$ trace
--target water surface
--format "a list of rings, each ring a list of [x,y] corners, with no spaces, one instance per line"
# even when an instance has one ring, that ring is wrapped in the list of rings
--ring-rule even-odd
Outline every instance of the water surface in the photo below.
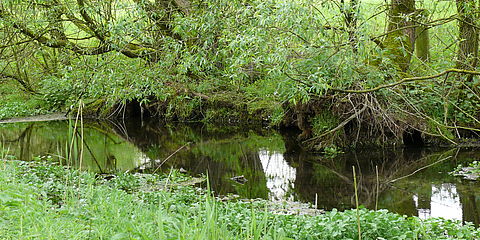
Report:
[[[355,207],[352,166],[356,167],[359,186],[359,197],[361,204],[371,209],[385,209],[402,214],[424,218],[431,217],[441,217],[472,222],[478,226],[480,222],[480,184],[448,175],[459,163],[466,164],[479,158],[480,151],[471,149],[414,149],[400,148],[388,150],[360,150],[339,155],[333,158],[305,152],[295,141],[296,132],[281,132],[260,128],[222,127],[201,124],[168,126],[155,119],[144,121],[103,122],[93,121],[86,122],[83,131],[74,129],[72,122],[62,121],[0,124],[0,139],[5,149],[9,149],[9,154],[24,160],[42,160],[41,156],[50,155],[64,164],[87,170],[98,172],[139,171],[169,171],[172,167],[185,170],[192,175],[208,174],[212,189],[219,195],[236,194],[243,198],[257,198],[307,202],[323,209],[349,209]],[[232,181],[232,177],[242,175],[248,180],[243,184]],[[81,151],[83,160],[78,160]]]

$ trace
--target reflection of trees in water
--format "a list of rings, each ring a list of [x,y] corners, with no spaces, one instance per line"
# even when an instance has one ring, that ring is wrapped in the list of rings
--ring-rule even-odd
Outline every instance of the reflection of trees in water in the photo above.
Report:
[[[51,146],[52,144],[48,141],[44,141],[35,134],[31,134],[38,128],[38,124],[34,123],[22,123],[20,124],[10,124],[11,129],[6,126],[2,128],[1,135],[3,146],[4,147],[10,150],[10,154],[14,155],[16,158],[29,161],[33,158],[38,148],[42,149],[44,151],[51,152]]]
[[[140,122],[128,122],[121,128],[116,127],[115,131],[133,143],[144,152],[149,160],[138,168],[153,171],[159,167],[164,171],[168,171],[172,167],[185,169],[192,175],[208,174],[211,188],[218,194],[224,195],[230,193],[236,193],[249,198],[266,198],[268,194],[266,187],[266,181],[255,140],[251,139],[251,135],[261,136],[265,130],[249,131],[239,128],[227,131],[221,128],[209,129],[203,125],[180,125],[170,128],[151,119],[143,123],[143,127],[139,127]],[[233,182],[229,178],[243,174],[248,181],[243,185]],[[177,152],[175,152],[187,143],[191,143],[184,148]],[[167,159],[163,165],[158,166]],[[167,158],[174,153],[173,157]]]
[[[32,131],[34,128],[34,123],[33,123],[27,126],[22,132],[16,140],[20,146],[20,153],[19,158],[22,159],[26,159],[31,160],[33,156],[31,154],[30,149],[31,143]]]
[[[70,166],[79,167],[80,162],[82,162],[82,169],[87,169],[92,171],[99,172],[122,170],[127,170],[133,168],[137,157],[134,155],[139,152],[128,142],[123,140],[108,130],[103,124],[93,121],[86,121],[83,131],[84,135],[82,139],[79,129],[74,134],[73,127],[66,121],[21,123],[2,126],[0,133],[2,137],[4,146],[10,150],[10,154],[14,155],[18,159],[29,161],[38,156],[51,155],[60,162]],[[75,139],[71,154],[69,154],[72,136]],[[83,143],[83,148],[82,161],[79,160],[80,156],[79,151]]]
[[[378,166],[379,192],[378,208],[387,208],[391,211],[409,215],[428,214],[440,214],[430,212],[432,208],[432,201],[435,201],[436,211],[441,211],[447,207],[440,205],[452,203],[448,208],[463,212],[463,220],[473,222],[478,225],[479,219],[478,204],[479,200],[478,187],[476,193],[470,188],[464,188],[465,184],[459,184],[457,179],[447,174],[466,156],[472,156],[472,151],[461,151],[457,149],[438,151],[423,149],[409,149],[374,151],[359,151],[341,155],[333,159],[313,159],[296,146],[286,146],[285,159],[297,168],[297,176],[295,184],[295,191],[299,200],[303,201],[314,202],[316,193],[318,196],[318,206],[328,209],[335,208],[351,208],[355,207],[354,196],[352,165],[358,169],[357,178],[360,202],[369,208],[375,208],[377,191],[377,175],[374,167]],[[443,193],[433,193],[436,188],[442,189]],[[460,203],[454,201],[453,194],[455,198],[460,198]],[[455,182],[445,186],[444,182]],[[459,216],[452,213],[451,216]],[[447,188],[451,185],[452,189]]]
[[[298,146],[293,137],[286,134],[284,138],[287,150],[284,155],[287,162],[297,167],[297,176],[295,184],[298,200],[313,202],[318,194],[318,205],[327,208],[354,208],[354,194],[352,166],[356,166],[359,195],[362,204],[371,208],[375,207],[377,191],[377,180],[376,167],[378,167],[379,193],[386,191],[398,191],[398,194],[392,194],[389,200],[401,209],[415,215],[415,205],[412,192],[405,192],[400,189],[392,190],[390,182],[395,179],[413,172],[417,169],[429,164],[434,160],[453,153],[449,152],[439,153],[430,153],[426,150],[418,149],[384,150],[375,151],[365,150],[340,155],[333,159],[316,158],[305,152]],[[420,196],[421,199],[429,196]]]
[[[479,186],[476,186],[477,190],[477,192],[471,191],[471,189],[467,188],[463,188],[461,187],[457,189],[460,198],[460,202],[462,206],[462,210],[463,220],[466,221],[473,222],[476,226],[480,226],[480,191],[478,191]]]
[[[354,201],[354,186],[352,166],[355,166],[357,170],[357,180],[359,197],[362,204],[370,208],[374,208],[376,203],[377,187],[379,194],[387,190],[392,191],[398,191],[398,194],[392,194],[388,202],[394,202],[397,207],[414,215],[415,205],[412,192],[404,192],[400,189],[392,189],[391,181],[412,172],[420,166],[425,166],[427,158],[414,159],[405,157],[397,152],[389,151],[361,151],[348,154],[344,154],[334,159],[323,159],[316,163],[302,163],[313,165],[303,172],[306,176],[298,176],[298,180],[316,181],[313,183],[298,183],[299,186],[310,185],[312,189],[307,191],[309,200],[314,199],[314,193],[332,193],[329,195],[323,194],[324,205],[328,208],[338,207],[339,203],[343,204],[345,208],[351,208],[355,206]],[[377,186],[377,180],[376,167],[378,167],[378,173],[379,183]],[[299,189],[300,193],[304,192],[304,189]]]

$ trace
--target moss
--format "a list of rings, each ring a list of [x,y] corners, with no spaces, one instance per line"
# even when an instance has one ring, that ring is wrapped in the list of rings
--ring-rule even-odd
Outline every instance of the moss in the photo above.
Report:
[[[430,44],[428,28],[424,26],[421,26],[416,28],[416,32],[415,47],[416,55],[419,59],[423,61],[428,62],[430,57],[430,51],[429,53]],[[428,10],[424,9],[418,9],[417,12],[418,12],[417,16],[419,21],[422,22],[426,21],[428,18],[429,13]]]
[[[207,122],[237,122],[238,120],[243,118],[242,114],[234,109],[225,108],[221,107],[223,108],[211,108],[206,110],[205,115],[205,116],[202,120],[202,121]]]
[[[410,42],[409,38],[400,31],[395,31],[387,36],[387,38],[383,41],[384,51],[385,56],[392,61],[392,63],[402,71],[405,71],[408,67],[410,63],[411,57],[411,53],[413,48]]]
[[[415,11],[415,1],[411,0],[393,0],[390,6],[388,31],[389,31],[382,44],[388,58],[403,72],[407,70],[409,66],[413,49],[413,43],[415,28],[405,28],[406,26],[410,26],[413,24],[409,18]]]

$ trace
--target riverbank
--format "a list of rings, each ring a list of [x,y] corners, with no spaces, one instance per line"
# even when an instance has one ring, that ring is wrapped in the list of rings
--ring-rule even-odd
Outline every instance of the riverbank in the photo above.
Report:
[[[266,201],[219,201],[202,188],[187,184],[190,178],[176,171],[158,175],[120,173],[115,175],[105,176],[70,169],[51,163],[43,160],[43,162],[2,161],[0,175],[0,194],[1,218],[0,236],[5,239],[47,238],[52,239],[103,239],[107,238],[120,239],[358,239],[357,212],[359,217],[362,239],[474,239],[480,237],[480,230],[468,224],[464,225],[455,221],[436,219],[421,220],[415,217],[407,217],[385,211],[349,210],[343,212],[333,211],[317,215],[277,214],[267,210],[270,203]]]
[[[206,123],[247,124],[252,122],[279,128],[298,128],[297,139],[309,150],[318,152],[366,146],[431,145],[456,145],[478,141],[480,128],[480,92],[474,63],[462,65],[470,61],[462,51],[463,25],[444,20],[462,8],[450,2],[427,1],[421,8],[432,13],[421,26],[436,25],[422,38],[413,37],[413,30],[400,39],[389,24],[394,22],[383,12],[392,6],[381,0],[355,6],[357,14],[343,12],[354,6],[332,6],[301,1],[253,1],[249,3],[228,0],[220,4],[216,1],[177,8],[162,27],[156,26],[156,17],[172,11],[129,1],[103,9],[126,14],[120,18],[110,18],[110,13],[66,3],[64,8],[55,10],[58,16],[70,16],[69,8],[83,10],[72,14],[98,20],[113,28],[92,30],[94,24],[79,25],[74,21],[64,28],[56,25],[51,16],[31,13],[54,11],[45,5],[33,10],[27,3],[17,10],[3,9],[8,33],[19,34],[25,38],[4,37],[5,59],[0,76],[0,119],[64,111],[76,116],[76,110],[81,106],[83,114],[100,118],[156,117],[170,122],[184,122],[201,121]],[[59,32],[59,36],[47,36],[39,41],[39,36],[49,32]],[[40,22],[49,24],[46,30],[36,25]],[[353,16],[345,20],[335,16]],[[239,24],[239,15],[245,21]],[[19,52],[30,53],[19,56]],[[420,50],[421,56],[414,57]]]

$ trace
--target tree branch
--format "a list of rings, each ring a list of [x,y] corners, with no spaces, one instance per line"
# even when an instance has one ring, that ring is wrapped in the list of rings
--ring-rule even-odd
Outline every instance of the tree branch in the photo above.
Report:
[[[180,11],[180,9],[175,1],[172,1],[178,9],[168,9],[168,5],[167,7],[163,2],[157,4],[162,5],[163,9],[159,9],[151,2],[147,0],[134,0],[135,3],[139,6],[144,9],[147,15],[151,21],[155,23],[155,24],[164,34],[177,40],[182,40],[180,36],[172,31],[171,27],[167,24],[170,22],[169,16],[163,16],[162,12],[159,10],[163,10],[167,12],[174,10],[176,10]],[[157,1],[154,2],[157,3]]]
[[[378,86],[370,89],[358,90],[352,90],[344,89],[332,88],[331,90],[336,92],[349,93],[367,93],[377,91],[384,88],[389,88],[405,83],[425,80],[437,78],[452,72],[456,73],[474,75],[480,75],[480,72],[467,70],[460,69],[456,69],[452,68],[453,69],[448,69],[444,71],[434,75],[425,76],[417,77],[404,78],[399,81],[392,83]]]
[[[105,36],[99,31],[98,27],[93,18],[91,18],[88,14],[86,10],[85,1],[83,0],[77,0],[77,2],[80,8],[80,14],[84,20],[86,24],[87,27],[94,33],[95,37],[99,39],[100,41],[104,43],[105,41]]]
[[[343,127],[351,121],[357,117],[367,109],[367,105],[365,104],[362,109],[361,109],[353,114],[337,126],[334,128],[320,135],[309,139],[304,142],[310,142],[328,135],[335,132]]]
[[[26,26],[26,25],[11,18],[7,12],[0,8],[0,18],[4,19],[12,24],[12,27],[16,29],[21,33],[26,36],[36,41],[45,46],[53,48],[62,48],[70,50],[78,54],[85,55],[98,55],[110,52],[115,50],[130,58],[142,58],[151,60],[153,55],[158,51],[151,48],[140,47],[134,44],[128,44],[122,49],[116,49],[112,47],[109,43],[104,43],[98,46],[94,47],[88,47],[79,45],[73,42],[69,41],[65,39],[52,39],[47,37],[42,34],[38,34]],[[80,20],[76,19],[76,26]]]
[[[24,91],[34,94],[38,93],[25,81],[19,77],[18,76],[2,73],[0,73],[0,79],[12,79],[16,81],[23,87]]]

